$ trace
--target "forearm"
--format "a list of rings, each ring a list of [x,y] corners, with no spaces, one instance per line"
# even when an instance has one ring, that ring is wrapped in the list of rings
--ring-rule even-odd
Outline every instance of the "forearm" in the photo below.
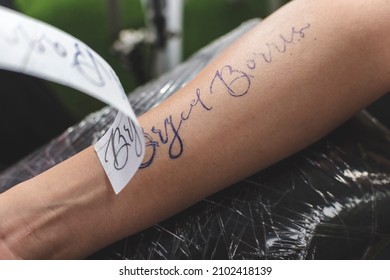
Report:
[[[112,190],[94,151],[90,148],[46,172],[14,188],[0,196],[0,215],[5,218],[0,227],[1,237],[14,255],[26,258],[67,258],[82,257],[107,244],[143,229],[177,212],[207,196],[293,153],[315,141],[386,91],[389,86],[390,55],[385,49],[390,43],[389,36],[384,37],[382,25],[376,22],[358,26],[370,18],[370,10],[376,17],[373,21],[385,18],[377,15],[382,9],[386,16],[390,10],[388,2],[379,0],[366,7],[367,19],[354,12],[358,4],[351,6],[352,12],[342,4],[329,1],[295,1],[266,20],[223,53],[177,94],[139,119],[144,128],[148,145],[144,165],[117,197]],[[369,56],[365,56],[368,50],[372,50]],[[364,1],[343,1],[353,3]]]

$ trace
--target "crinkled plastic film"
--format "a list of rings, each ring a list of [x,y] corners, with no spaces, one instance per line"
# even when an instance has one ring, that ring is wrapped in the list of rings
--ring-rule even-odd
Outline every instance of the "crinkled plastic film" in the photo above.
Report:
[[[390,132],[367,113],[363,112],[358,115],[315,144],[287,159],[240,182],[208,198],[167,220],[139,233],[117,242],[101,250],[89,258],[101,259],[345,259],[382,258],[390,256],[390,220],[386,217],[390,210]],[[96,141],[113,121],[116,111],[109,107],[93,114],[23,160],[0,175],[0,192],[34,176],[80,151]],[[189,60],[162,77],[139,88],[130,94],[130,101],[137,115],[141,114],[165,99],[185,84],[217,54],[233,40],[256,24],[256,20],[247,23],[200,51]]]

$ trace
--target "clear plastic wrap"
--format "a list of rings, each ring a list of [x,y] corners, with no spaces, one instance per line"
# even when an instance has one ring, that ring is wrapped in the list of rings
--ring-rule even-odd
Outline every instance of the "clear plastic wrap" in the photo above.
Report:
[[[242,181],[204,200],[171,218],[148,229],[110,245],[89,257],[95,259],[340,259],[385,258],[390,250],[386,247],[390,241],[390,220],[385,217],[390,209],[390,132],[367,113],[363,112],[358,115],[315,144],[287,159]],[[99,138],[112,122],[116,112],[108,107],[89,116],[37,151],[0,174],[0,192],[45,170],[82,150]],[[218,53],[231,42],[258,22],[254,20],[246,23],[201,51],[166,75],[135,90],[129,98],[136,114],[141,114],[162,101],[184,85]]]

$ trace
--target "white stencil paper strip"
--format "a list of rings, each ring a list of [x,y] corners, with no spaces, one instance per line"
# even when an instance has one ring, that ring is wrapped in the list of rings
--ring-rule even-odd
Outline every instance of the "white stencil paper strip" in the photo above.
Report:
[[[127,138],[126,146],[129,154],[127,166],[121,169],[114,168],[118,163],[115,153],[111,159],[109,153],[105,153],[103,165],[115,191],[117,193],[126,185],[138,168],[143,158],[144,144],[143,132],[140,127],[122,86],[116,74],[106,61],[84,43],[72,36],[52,26],[0,6],[0,68],[27,74],[69,86],[88,94],[116,108],[121,112],[109,130],[115,130],[117,125],[124,125],[123,120],[127,119],[132,133],[138,137],[136,143]],[[98,145],[99,151],[103,151],[102,144],[99,139]],[[108,145],[112,142],[102,141]],[[115,164],[111,169],[110,164]],[[103,157],[98,154],[100,159]],[[129,178],[128,174],[132,174]]]
[[[132,119],[120,112],[119,112],[116,117],[113,124],[103,136],[95,145],[94,147],[112,185],[114,190],[117,194],[122,190],[134,175],[141,163],[138,159],[142,159],[145,152],[143,131],[138,129],[136,124]],[[118,172],[123,175],[118,176]]]

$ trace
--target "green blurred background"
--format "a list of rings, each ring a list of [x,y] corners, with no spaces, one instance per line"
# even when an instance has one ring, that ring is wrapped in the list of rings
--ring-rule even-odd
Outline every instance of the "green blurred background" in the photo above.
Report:
[[[126,69],[118,56],[113,53],[112,46],[114,39],[110,31],[110,26],[107,9],[109,1],[103,0],[57,0],[53,1],[43,0],[15,0],[16,8],[26,14],[51,24],[73,35],[86,43],[107,60],[117,73],[126,91],[130,92],[140,84],[134,77],[134,73]],[[242,22],[248,19],[258,17],[264,18],[277,6],[288,1],[260,0],[184,0],[183,27],[183,59],[187,58],[196,51],[210,42],[238,26]],[[54,84],[49,84],[61,101],[74,117],[79,120],[89,113],[101,108],[104,104],[84,94],[80,94],[69,88]],[[145,26],[145,16],[141,0],[118,0],[122,29],[132,28],[137,29]]]

